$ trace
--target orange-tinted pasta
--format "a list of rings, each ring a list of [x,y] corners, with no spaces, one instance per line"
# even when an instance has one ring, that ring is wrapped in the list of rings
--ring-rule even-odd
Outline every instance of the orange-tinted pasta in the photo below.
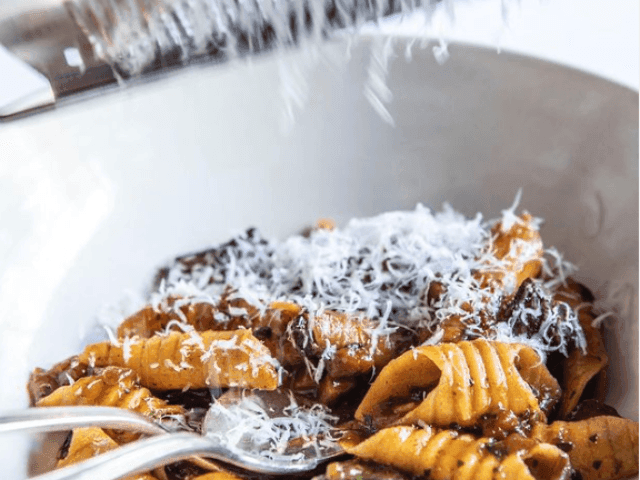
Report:
[[[88,459],[100,454],[117,448],[118,444],[108,435],[102,429],[93,427],[94,428],[79,428],[74,430],[68,452],[65,458],[61,459],[57,464],[57,468],[65,467]],[[156,477],[149,473],[144,473],[128,477],[122,480],[157,480]]]
[[[155,336],[149,339],[128,339],[128,346],[124,341],[117,345],[107,342],[89,345],[80,356],[81,361],[100,367],[111,365],[132,369],[139,375],[141,385],[155,389],[163,390],[174,389],[236,386],[250,388],[275,389],[278,385],[278,373],[268,349],[253,336],[249,330],[223,332],[208,331],[200,333],[186,333],[172,332],[165,336]]]
[[[180,415],[186,413],[183,407],[168,404],[164,401],[154,397],[148,389],[138,385],[138,377],[132,370],[115,367],[106,367],[100,374],[81,378],[71,385],[61,387],[42,399],[36,405],[40,407],[56,406],[91,405],[107,406],[127,409],[155,419],[159,419],[165,416]]]
[[[321,314],[310,319],[300,318],[293,330],[293,335],[298,348],[312,358],[320,358],[324,356],[323,362],[328,375],[336,379],[353,376],[371,371],[374,368],[378,369],[385,365],[402,349],[402,343],[407,341],[400,335],[375,335],[377,324],[371,320],[360,315],[351,315],[330,311],[326,311]],[[329,346],[332,351],[327,355]]]
[[[565,388],[560,409],[560,417],[566,417],[577,405],[588,383],[602,371],[608,363],[608,358],[600,330],[592,326],[591,323],[595,317],[588,308],[579,312],[579,319],[585,333],[587,344],[586,355],[578,349],[571,350],[565,364],[564,370]]]
[[[505,231],[503,231],[503,223],[499,222],[490,230],[493,236],[492,249],[495,258],[503,261],[501,269],[493,271],[489,270],[480,272],[479,277],[481,285],[493,285],[497,288],[506,287],[505,281],[514,280],[508,294],[514,293],[526,278],[536,278],[541,272],[543,250],[543,244],[533,217],[529,213],[524,213]]]
[[[213,472],[207,474],[198,476],[193,478],[193,480],[242,480],[242,477],[237,476],[231,473],[225,472]]]
[[[638,472],[639,464],[638,452],[639,448],[639,426],[637,422],[622,418],[606,416],[601,416],[576,422],[555,422],[550,425],[539,425],[535,427],[532,436],[540,441],[554,444],[560,446],[569,456],[572,465],[581,475],[584,480],[592,480],[607,479],[614,480],[628,477]]]
[[[561,286],[554,297],[558,300],[565,302],[578,310],[578,317],[586,338],[586,352],[573,348],[564,364],[564,390],[559,412],[560,418],[565,418],[577,405],[588,383],[604,370],[608,363],[608,356],[605,349],[603,336],[600,328],[592,325],[595,315],[591,304],[581,291],[580,285],[572,281],[566,286]]]
[[[415,475],[422,475],[435,480],[483,480],[496,479],[546,480],[565,479],[570,468],[569,459],[566,454],[556,447],[548,444],[535,445],[528,450],[509,453],[503,457],[494,455],[491,450],[491,438],[480,438],[450,430],[439,430],[431,427],[419,428],[407,426],[385,428],[357,446],[346,445],[346,450],[361,459],[372,460],[385,465],[390,465]]]
[[[410,477],[391,467],[385,466],[371,462],[366,462],[356,459],[353,459],[344,461],[331,463],[326,467],[324,475],[314,478],[314,480],[351,480],[361,478],[371,480],[408,480]]]
[[[82,378],[71,385],[61,387],[42,399],[37,403],[37,407],[60,406],[87,405],[107,406],[127,409],[157,420],[173,417],[182,418],[186,411],[181,405],[170,405],[166,402],[153,396],[147,388],[139,386],[137,376],[132,370],[115,367],[108,367],[98,374]],[[126,443],[137,439],[140,435],[134,432],[115,430],[107,430],[107,433],[119,443]]]
[[[27,388],[29,395],[31,405],[33,406],[41,399],[57,389],[61,386],[67,385],[88,374],[89,366],[79,361],[77,356],[73,356],[66,360],[58,363],[48,370],[37,368],[30,374],[29,380]]]
[[[427,424],[445,427],[454,423],[464,426],[478,425],[482,416],[506,414],[519,416],[527,414],[532,418],[539,413],[539,421],[544,418],[543,413],[559,398],[560,390],[557,383],[532,349],[521,345],[476,340],[471,342],[419,347],[407,352],[391,362],[384,368],[367,393],[355,414],[358,420],[364,421],[367,416],[373,418],[374,424],[385,425],[397,422],[409,424],[421,421]],[[395,404],[396,411],[388,409]]]
[[[161,311],[149,305],[127,318],[118,326],[117,335],[122,340],[128,337],[151,338],[156,334],[164,331],[174,322],[173,331],[182,332],[182,326],[186,325],[194,328],[196,332],[215,331],[230,331],[244,328],[252,330],[260,341],[269,348],[271,355],[284,365],[294,365],[302,361],[294,346],[286,340],[285,333],[290,322],[300,314],[300,307],[290,302],[274,302],[262,314],[253,306],[241,299],[228,300],[224,297],[218,305],[202,302],[188,302],[176,308],[177,303],[182,300],[178,297],[172,297]]]

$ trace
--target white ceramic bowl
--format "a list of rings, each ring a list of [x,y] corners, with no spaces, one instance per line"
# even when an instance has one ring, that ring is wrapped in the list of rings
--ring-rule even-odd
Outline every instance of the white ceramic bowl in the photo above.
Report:
[[[309,74],[309,101],[288,133],[282,133],[279,61],[269,57],[252,63],[192,69],[159,81],[113,93],[0,127],[0,272],[0,409],[26,406],[24,387],[30,368],[49,365],[78,351],[89,326],[104,306],[117,304],[127,290],[143,292],[157,267],[176,254],[212,245],[253,224],[267,235],[285,237],[320,217],[333,217],[339,222],[392,209],[412,208],[418,201],[438,209],[444,200],[468,214],[481,211],[492,217],[511,204],[517,189],[523,188],[522,207],[547,220],[542,232],[546,245],[555,245],[581,267],[578,277],[600,297],[615,289],[631,295],[629,315],[608,327],[608,346],[611,359],[610,402],[628,417],[638,418],[638,93],[589,75],[534,59],[464,46],[450,46],[451,59],[439,66],[429,50],[415,51],[412,63],[404,61],[401,41],[387,81],[394,96],[389,108],[396,125],[392,128],[375,113],[362,94],[369,62],[369,39],[352,47],[350,63],[322,62]],[[21,478],[25,475],[27,439],[16,436],[0,438],[1,478]],[[325,47],[330,57],[343,57],[347,44],[338,41]]]

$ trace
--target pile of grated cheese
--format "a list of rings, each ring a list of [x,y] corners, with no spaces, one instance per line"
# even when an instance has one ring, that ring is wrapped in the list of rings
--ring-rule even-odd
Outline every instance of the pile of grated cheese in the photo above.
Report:
[[[473,273],[484,270],[505,271],[505,284],[509,284],[509,274],[502,260],[495,257],[491,249],[491,228],[499,222],[504,232],[521,219],[515,214],[519,199],[519,194],[513,205],[504,211],[501,218],[485,221],[480,213],[469,219],[445,204],[441,212],[434,212],[420,204],[412,211],[391,212],[368,218],[353,219],[342,229],[317,229],[307,236],[297,235],[282,241],[263,239],[254,228],[227,243],[202,253],[178,258],[169,268],[157,291],[152,294],[151,302],[157,309],[171,309],[180,316],[179,307],[187,303],[217,303],[223,298],[242,298],[262,312],[274,301],[290,301],[302,306],[311,318],[327,310],[360,314],[374,320],[375,328],[370,332],[374,338],[387,336],[398,328],[430,330],[433,335],[428,342],[437,343],[440,324],[452,315],[461,316],[473,328],[486,318],[496,318],[506,292],[480,286]],[[545,315],[543,329],[530,335],[514,334],[514,325],[518,320],[496,324],[491,334],[496,340],[523,343],[535,348],[544,360],[548,352],[559,350],[566,354],[570,343],[584,349],[584,336],[575,311],[566,305],[560,308],[531,311],[521,316],[520,323],[532,315]],[[542,296],[550,302],[553,287],[564,282],[567,275],[576,271],[555,249],[548,249],[544,257],[542,279],[536,281]],[[433,281],[445,286],[446,295],[435,307],[427,302],[427,292]],[[529,260],[532,252],[515,243],[509,255],[524,263]],[[170,307],[168,298],[182,297]],[[542,222],[535,218],[534,229]]]

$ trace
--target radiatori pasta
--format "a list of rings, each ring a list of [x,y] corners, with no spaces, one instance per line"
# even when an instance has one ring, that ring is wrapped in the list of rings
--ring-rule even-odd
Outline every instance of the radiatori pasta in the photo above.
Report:
[[[465,218],[448,207],[436,214],[419,205],[413,212],[392,212],[368,219],[355,219],[342,229],[327,221],[283,242],[264,240],[254,228],[218,247],[179,257],[159,274],[144,309],[124,315],[118,324],[105,325],[109,338],[87,346],[78,354],[47,369],[35,368],[28,385],[32,406],[105,405],[136,411],[167,427],[203,432],[207,411],[231,420],[229,438],[252,434],[275,450],[301,443],[318,449],[320,438],[341,442],[345,456],[306,476],[315,480],[520,479],[527,480],[618,479],[638,473],[638,422],[621,418],[613,408],[604,404],[607,356],[600,320],[609,315],[596,307],[590,291],[569,276],[576,269],[542,241],[536,217],[507,208],[500,219]],[[58,469],[138,439],[139,433],[86,428],[74,430],[59,455]],[[255,478],[253,474],[196,457],[141,474],[128,480],[243,480]],[[271,421],[256,410],[241,411],[242,401],[248,390],[286,393],[291,400],[286,420]],[[268,447],[255,455],[269,454]]]
[[[168,405],[166,401],[154,397],[148,389],[139,385],[138,377],[134,371],[113,366],[109,366],[97,374],[81,378],[72,384],[58,388],[49,395],[38,401],[37,406],[41,407],[54,406],[90,405],[117,407],[130,410],[152,418],[159,418],[171,415],[181,415],[185,413],[184,408],[178,405]]]
[[[401,426],[383,429],[366,440],[354,446],[346,445],[346,450],[359,458],[393,466],[407,472],[436,480],[446,480],[454,478],[461,480],[484,480],[508,478],[527,480],[560,480],[566,478],[571,469],[568,455],[555,446],[545,443],[535,444],[528,448],[502,454],[495,454],[491,447],[491,439],[460,433],[454,430],[441,430],[430,427],[405,427]]]
[[[252,335],[251,330],[243,330],[223,332],[207,331],[191,335],[187,333],[172,332],[164,336],[155,336],[149,339],[128,338],[115,345],[110,342],[105,342],[88,346],[79,357],[80,362],[90,364],[95,367],[115,366],[132,369],[139,375],[141,384],[149,388],[165,390],[174,389],[216,387],[234,387],[257,388],[271,390],[278,386],[278,375],[268,349]]]
[[[522,418],[523,414],[544,422],[544,415],[560,397],[560,387],[533,350],[522,345],[479,340],[419,347],[405,353],[390,363],[380,374],[371,386],[355,414],[356,419],[362,421],[369,415],[377,425],[384,426],[395,423],[414,424],[421,421],[427,424],[445,427],[454,423],[464,427],[472,427],[480,424],[483,417],[507,414]],[[410,399],[418,394],[424,397],[418,401]]]

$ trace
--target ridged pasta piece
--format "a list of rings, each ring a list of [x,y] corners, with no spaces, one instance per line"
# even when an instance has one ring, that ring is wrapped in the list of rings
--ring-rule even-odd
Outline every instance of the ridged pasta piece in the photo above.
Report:
[[[357,445],[345,445],[346,451],[363,460],[370,460],[385,465],[389,465],[415,475],[421,475],[434,480],[486,480],[493,479],[546,480],[557,480],[568,479],[571,471],[568,456],[555,446],[547,444],[538,444],[526,450],[517,451],[503,456],[498,456],[492,453],[492,440],[488,438],[477,438],[468,434],[461,434],[453,430],[439,430],[431,427],[419,428],[408,426],[398,426],[384,429]]]
[[[92,427],[87,428],[78,428],[73,431],[71,441],[67,455],[57,463],[57,468],[65,467],[88,459],[114,449],[118,447],[118,444],[100,428]],[[143,473],[127,477],[122,480],[157,480],[156,477],[149,473]]]
[[[149,338],[171,327],[171,322],[185,323],[199,332],[211,330],[218,331],[231,331],[243,328],[252,330],[255,336],[269,348],[271,355],[284,365],[298,364],[302,361],[293,345],[286,341],[286,331],[291,320],[299,315],[301,309],[298,305],[288,302],[273,302],[266,311],[262,312],[242,299],[229,300],[224,297],[217,306],[205,302],[181,303],[181,297],[170,297],[163,309],[156,310],[151,306],[146,307],[124,320],[118,328],[117,333],[121,340],[134,337]],[[172,330],[179,332],[183,331],[176,324]]]
[[[155,336],[149,339],[134,338],[115,345],[110,342],[105,342],[89,345],[79,357],[81,361],[97,366],[115,366],[133,369],[139,376],[141,385],[150,388],[160,390],[215,387],[234,387],[255,388],[273,390],[278,386],[278,374],[275,361],[271,356],[269,350],[247,330],[213,332],[213,331],[184,333],[172,332],[165,336]]]
[[[514,294],[525,279],[537,277],[541,272],[543,252],[543,244],[534,218],[529,213],[524,213],[504,232],[502,222],[496,224],[492,229],[492,254],[504,263],[501,269],[481,271],[477,276],[483,287],[492,285],[505,291],[507,295]]]
[[[600,329],[591,324],[596,317],[590,302],[590,292],[584,292],[585,288],[576,282],[569,279],[567,286],[560,287],[554,297],[556,300],[565,302],[578,311],[578,318],[584,332],[587,344],[586,354],[576,348],[571,351],[564,363],[563,386],[563,395],[561,401],[559,413],[560,418],[565,418],[577,406],[588,383],[598,375],[603,373],[608,363],[608,356],[605,348],[603,335]]]
[[[86,405],[107,406],[127,409],[152,418],[158,419],[168,415],[181,415],[185,413],[184,407],[176,405],[169,405],[165,401],[153,396],[147,388],[141,387],[138,383],[138,376],[132,370],[115,367],[107,367],[100,374],[82,378],[71,385],[61,387],[42,399],[37,403],[37,407]]]
[[[78,428],[73,430],[71,440],[66,455],[58,461],[56,467],[61,468],[90,458],[118,447],[118,444],[100,428],[96,427],[90,427],[88,428]]]
[[[99,375],[85,377],[70,385],[61,387],[37,403],[37,407],[90,405],[115,407],[129,410],[157,420],[180,417],[184,416],[186,412],[182,406],[169,404],[165,401],[156,397],[146,388],[139,386],[137,375],[132,370],[115,367],[107,367],[102,370]],[[139,438],[140,434],[135,432],[108,429],[103,432],[117,445],[131,442]],[[209,462],[194,456],[191,461],[204,468],[218,468]]]
[[[639,469],[638,451],[639,447],[639,427],[638,422],[623,418],[607,416],[600,416],[577,422],[555,422],[550,425],[538,425],[534,428],[532,436],[540,441],[549,443],[559,446],[569,455],[572,465],[581,475],[583,480],[594,480],[605,479],[614,480],[631,476],[637,474]]]
[[[494,415],[527,416],[532,421],[544,418],[544,414],[560,396],[560,389],[557,382],[550,374],[533,349],[519,344],[510,344],[481,340],[418,347],[402,355],[388,364],[373,383],[356,411],[355,418],[363,422],[372,421],[374,425],[385,426],[395,423],[409,424],[422,421],[430,425],[446,427],[454,423],[465,427],[478,426],[482,417],[487,418]]]

